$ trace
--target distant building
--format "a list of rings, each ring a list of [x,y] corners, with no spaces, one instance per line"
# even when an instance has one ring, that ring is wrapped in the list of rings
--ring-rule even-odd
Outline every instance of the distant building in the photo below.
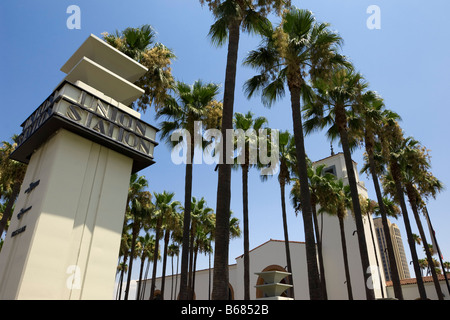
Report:
[[[398,271],[400,280],[407,279],[411,278],[408,264],[405,252],[401,235],[400,230],[396,224],[390,222],[388,218],[389,232],[392,240],[392,244],[396,261]],[[385,234],[381,218],[377,218],[373,219],[376,230],[376,235],[380,251],[383,267],[384,273],[387,281],[392,281],[388,254],[387,249]]]

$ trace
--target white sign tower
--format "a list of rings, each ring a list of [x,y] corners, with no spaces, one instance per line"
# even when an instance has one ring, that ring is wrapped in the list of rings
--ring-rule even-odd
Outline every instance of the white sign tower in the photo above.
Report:
[[[154,163],[153,154],[157,129],[139,119],[141,115],[127,106],[143,94],[143,90],[132,84],[148,70],[92,34],[72,56],[61,69],[67,75],[54,91],[22,125],[23,129],[18,145],[11,158],[28,164],[27,170],[0,256],[0,299],[112,299],[130,175]]]

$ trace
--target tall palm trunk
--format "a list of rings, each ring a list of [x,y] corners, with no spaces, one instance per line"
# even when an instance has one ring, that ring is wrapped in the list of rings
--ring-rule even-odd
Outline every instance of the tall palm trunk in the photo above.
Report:
[[[195,290],[195,286],[196,268],[197,260],[199,248],[198,249],[198,244],[197,244],[194,251],[194,260],[193,269],[192,282],[191,289],[192,295],[191,299],[195,298],[194,297]]]
[[[436,271],[434,267],[433,259],[430,250],[422,224],[420,218],[417,207],[417,201],[414,188],[410,183],[407,183],[406,186],[407,195],[412,209],[422,242],[426,255],[429,267],[435,287],[437,294],[439,300],[444,300],[443,294],[441,288]]]
[[[317,262],[316,248],[312,218],[312,211],[307,171],[306,154],[304,146],[304,138],[302,126],[302,122],[300,104],[300,87],[292,85],[288,81],[291,98],[291,102],[293,127],[296,149],[297,162],[300,185],[300,195],[302,206],[302,213],[304,228],[306,255],[308,275],[309,292],[311,300],[319,300],[323,299],[322,291],[320,285],[320,281]]]
[[[346,241],[344,225],[344,220],[342,216],[342,214],[338,213],[338,217],[340,229],[341,241],[343,256],[345,273],[346,279],[346,283],[348,295],[348,300],[353,300],[353,295],[352,291],[351,278],[349,268],[348,257]]]
[[[179,252],[176,257],[177,257],[176,262],[176,270],[175,274],[172,270],[172,290],[171,299],[173,300],[177,300],[177,293],[178,281],[179,275],[178,276],[179,261]],[[172,265],[173,263],[173,258],[175,257],[172,257]]]
[[[315,234],[316,234],[317,250],[319,263],[320,277],[320,282],[322,291],[323,299],[326,300],[328,299],[327,294],[324,263],[322,249],[322,232],[319,231],[319,227],[317,216],[316,204],[313,200],[312,203],[312,210],[314,226]],[[322,219],[321,227],[323,230],[323,221]]]
[[[148,260],[147,263],[145,273],[145,277],[144,275],[145,280],[142,287],[142,290],[140,299],[144,301],[146,288],[148,281],[148,276],[150,268],[151,262],[150,256],[146,259]]]
[[[174,255],[172,255],[171,258],[171,275],[172,273],[171,280],[171,288],[170,299],[173,300],[174,300],[173,296],[174,292],[174,284],[175,282],[174,278],[174,274],[176,278],[176,275],[174,273]]]
[[[288,276],[289,282],[289,284],[293,285],[293,281],[292,268],[291,261],[290,248],[288,232],[287,217],[286,213],[285,194],[285,185],[284,181],[280,181],[281,200],[282,212],[282,217],[284,234],[285,242],[285,247],[287,266],[287,271],[291,274]],[[289,296],[294,299],[294,287],[289,288]]]
[[[367,300],[374,300],[375,298],[373,287],[368,285],[372,274],[368,273],[370,264],[362,217],[355,173],[351,156],[348,138],[345,110],[343,106],[335,106],[336,121],[338,128],[343,151],[347,174],[349,184],[352,198],[352,202],[355,218],[359,247],[364,278],[366,296]]]
[[[175,279],[175,287],[174,296],[174,300],[177,300],[176,294],[178,285],[178,278],[179,280],[178,271],[180,263],[179,258],[179,252],[177,255],[177,262],[176,275],[177,275]]]
[[[403,193],[403,189],[400,180],[400,174],[398,166],[395,162],[391,162],[391,172],[395,185],[398,200],[399,200],[405,225],[405,229],[407,234],[408,243],[410,248],[413,264],[414,269],[419,293],[421,299],[427,299],[427,297],[421,272],[420,265],[419,265],[417,252],[415,246],[415,242],[412,231],[411,226],[409,219],[405,201]]]
[[[208,271],[208,300],[211,300],[211,286],[212,282],[211,267],[212,267],[211,260],[211,252],[209,252],[208,255],[208,260],[209,264]]]
[[[130,256],[130,260],[128,270],[127,282],[125,292],[124,300],[128,300],[129,291],[131,280],[132,271],[134,256],[136,243],[136,239],[139,231],[137,228],[137,224],[135,223],[134,222],[133,227],[132,236]]]
[[[190,295],[189,290],[188,280],[189,274],[188,270],[189,266],[190,229],[191,219],[191,210],[192,188],[192,180],[193,166],[192,162],[194,155],[194,149],[193,134],[191,134],[190,153],[191,161],[186,162],[185,179],[185,192],[184,207],[183,226],[182,249],[181,266],[180,285],[180,289],[179,300],[188,300]]]
[[[403,300],[403,296],[397,264],[393,247],[391,235],[389,229],[387,218],[386,210],[384,204],[380,186],[379,184],[378,177],[376,173],[374,157],[372,148],[370,146],[365,148],[368,154],[369,162],[370,169],[374,186],[381,215],[382,222],[388,255],[391,274],[391,278],[393,283],[394,293],[395,297],[400,300]]]
[[[191,223],[190,234],[190,244],[189,271],[188,275],[189,281],[188,280],[189,295],[189,299],[192,300],[193,298],[193,289],[194,285],[193,285],[194,265],[194,255],[195,247],[194,249],[195,235],[195,229],[196,227],[194,222]]]
[[[378,271],[378,278],[380,286],[380,290],[382,295],[382,298],[385,298],[383,287],[383,284],[381,274],[379,273],[380,267],[378,256],[376,248],[377,244],[376,243],[373,229],[371,220],[372,219],[368,218],[369,222],[370,232],[372,243],[372,245],[374,252],[376,262],[376,266]],[[372,213],[367,213],[370,214]]]
[[[242,183],[243,187],[242,191],[243,203],[243,218],[244,240],[244,300],[250,300],[250,270],[249,247],[249,227],[248,204],[248,176],[249,168],[248,164],[245,164],[241,166],[242,168]]]
[[[434,241],[434,245],[436,245],[436,248],[440,263],[442,267],[442,270],[449,294],[450,294],[450,287],[447,274],[448,270],[446,272],[445,264],[442,259],[443,259],[443,257],[437,241],[435,233],[431,224],[431,223],[427,207],[425,206],[424,214],[429,225],[430,231],[432,237],[432,241]]]
[[[229,275],[228,271],[229,231],[230,202],[231,196],[231,165],[226,163],[227,158],[226,147],[226,143],[223,143],[222,158],[222,164],[219,165],[216,213],[216,234],[214,264],[213,290],[212,295],[213,300],[224,300],[228,299],[228,291]],[[226,71],[225,77],[223,107],[222,127],[221,129],[222,135],[225,139],[227,130],[233,128],[233,112],[237,62],[241,20],[236,20],[228,26],[229,36]]]
[[[159,243],[161,237],[161,233],[162,217],[159,217],[156,224],[155,233],[155,248],[153,260],[152,280],[150,294],[149,299],[151,300],[153,299],[156,285],[156,279],[157,263],[158,259]]]
[[[141,296],[142,286],[143,288],[142,284],[143,276],[144,266],[146,258],[145,257],[141,257],[141,261],[139,275],[139,279],[136,292],[136,300],[141,300]]]
[[[116,300],[121,300],[123,284],[123,281],[125,272],[125,268],[128,255],[129,254],[125,253],[124,256],[123,260],[121,273],[120,275],[118,291],[116,295]]]
[[[168,242],[169,244],[170,231],[167,229],[166,229],[164,237],[164,244],[163,261],[161,289],[161,295],[162,299],[164,299],[165,281],[166,272],[167,258]]]

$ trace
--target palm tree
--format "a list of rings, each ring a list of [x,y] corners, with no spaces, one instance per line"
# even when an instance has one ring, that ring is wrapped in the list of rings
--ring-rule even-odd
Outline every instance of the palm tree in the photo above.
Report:
[[[191,290],[191,294],[190,299],[192,299],[195,287],[196,263],[199,251],[206,252],[211,251],[211,235],[213,234],[215,222],[215,216],[212,208],[208,208],[206,201],[203,197],[198,200],[193,196],[192,203],[192,209],[191,216],[192,214],[191,233],[192,234],[191,241],[191,252],[190,277],[189,286]]]
[[[120,32],[116,31],[114,34],[102,33],[103,39],[109,44],[146,67],[148,71],[134,83],[141,88],[146,92],[136,101],[135,109],[145,112],[147,108],[153,104],[157,110],[164,105],[168,95],[174,84],[174,80],[170,68],[172,62],[176,57],[172,51],[160,43],[155,43],[156,33],[151,25],[146,24],[136,28],[129,27]]]
[[[420,189],[419,205],[421,210],[424,215],[429,227],[433,243],[434,248],[436,251],[435,253],[438,255],[441,266],[442,265],[443,269],[442,269],[446,283],[449,294],[450,292],[450,286],[447,275],[445,271],[443,258],[431,221],[429,213],[427,207],[426,202],[430,196],[435,199],[436,195],[444,189],[443,183],[435,177],[433,175],[431,172],[425,172],[425,176],[423,177]]]
[[[132,217],[131,232],[131,244],[130,261],[129,263],[127,285],[125,296],[125,300],[128,300],[129,288],[131,282],[131,278],[134,259],[138,256],[137,251],[138,248],[137,243],[138,237],[141,230],[151,217],[153,208],[153,205],[151,201],[151,193],[147,191],[141,191],[137,197],[132,200],[130,211]]]
[[[377,246],[374,233],[373,226],[371,219],[372,215],[376,212],[380,212],[380,205],[375,201],[360,195],[360,201],[362,213],[363,215],[368,217],[370,232],[375,258],[377,270],[380,270],[380,265],[377,252]],[[383,285],[381,276],[378,276],[379,281],[381,290],[382,298],[384,298],[384,291],[382,288]],[[383,203],[383,207],[384,209],[384,205]]]
[[[393,199],[386,196],[384,196],[383,199],[383,203],[386,211],[386,215],[389,217],[391,217],[397,219],[401,216],[401,210]],[[380,215],[379,210],[377,211],[376,209],[375,213],[376,215]]]
[[[181,208],[180,213],[181,215],[179,220],[179,224],[172,234],[172,243],[176,245],[177,249],[176,248],[177,252],[176,272],[175,285],[173,295],[173,299],[177,301],[179,292],[178,285],[178,281],[180,277],[179,275],[180,257],[180,251],[183,240],[183,227],[184,213],[182,209]]]
[[[355,172],[351,155],[351,146],[356,138],[349,136],[348,119],[348,109],[357,110],[360,104],[362,93],[367,86],[362,77],[359,73],[355,73],[352,68],[345,67],[334,68],[329,79],[317,79],[314,83],[316,94],[313,99],[305,105],[306,116],[305,129],[307,133],[329,126],[336,129],[339,136],[344,156],[348,180],[351,192],[360,253],[365,283],[370,280],[370,273],[366,272],[370,269],[370,264],[365,236],[364,227],[360,204],[357,184]],[[375,299],[373,287],[364,285],[367,299],[371,300]],[[329,137],[334,131],[328,130]]]
[[[162,122],[161,127],[161,135],[163,139],[167,139],[168,143],[173,144],[169,137],[177,130],[184,129],[189,133],[190,141],[183,141],[187,146],[185,184],[184,214],[183,229],[183,235],[181,267],[180,292],[180,299],[185,301],[188,297],[188,279],[190,219],[192,191],[192,175],[193,171],[192,162],[194,155],[195,145],[194,147],[195,122],[208,119],[208,113],[210,105],[214,102],[219,89],[218,85],[211,83],[205,84],[199,80],[191,86],[181,82],[177,82],[174,90],[177,98],[171,97],[166,101],[166,105],[162,108],[158,110],[156,115],[157,119],[163,117],[168,120]]]
[[[128,270],[128,265],[124,262],[122,262],[118,264],[117,269],[117,273],[120,274],[119,279],[119,286],[117,287],[116,294],[116,300],[120,300],[121,298],[122,285],[123,281],[124,274],[126,274]]]
[[[335,33],[329,31],[328,24],[316,22],[314,17],[310,11],[293,8],[283,13],[282,22],[276,29],[268,28],[264,29],[264,37],[262,45],[248,54],[244,63],[260,71],[260,74],[253,77],[246,82],[244,88],[249,98],[259,90],[262,94],[262,101],[267,106],[271,106],[275,100],[284,97],[286,82],[290,92],[293,126],[297,157],[299,179],[302,186],[301,193],[303,210],[302,210],[307,256],[310,299],[321,299],[320,281],[318,272],[310,196],[308,185],[307,168],[300,103],[301,97],[310,94],[310,89],[306,82],[304,74],[309,72],[310,77],[314,79],[326,76],[332,65],[345,62],[342,56],[337,53],[337,49],[341,42],[341,38]]]
[[[175,295],[176,289],[178,269],[178,260],[180,249],[179,245],[177,243],[173,243],[169,246],[168,251],[168,256],[171,257],[172,280],[171,283],[171,300],[175,300],[174,293]],[[174,269],[174,264],[173,260],[176,255],[177,259],[177,271],[175,274]],[[176,277],[174,280],[174,276]]]
[[[0,151],[0,183],[1,191],[0,198],[5,199],[5,207],[2,211],[2,215],[0,221],[0,238],[2,237],[3,233],[7,228],[8,222],[12,216],[14,204],[20,191],[21,186],[26,173],[27,165],[11,159],[9,157],[11,153],[15,150],[17,144],[15,140],[18,136],[12,136],[13,143],[2,141],[3,145]]]
[[[333,174],[324,171],[325,165],[321,165],[314,167],[311,161],[307,158],[308,164],[308,179],[311,197],[312,213],[314,223],[315,239],[316,237],[318,258],[320,274],[320,281],[323,298],[325,300],[328,298],[326,285],[326,281],[324,263],[322,251],[322,239],[323,237],[322,230],[319,230],[317,206],[322,206],[327,204],[331,186],[335,178]],[[302,210],[302,206],[300,193],[301,187],[299,179],[295,177],[293,186],[290,195],[292,204],[296,213]],[[323,226],[323,222],[319,225]]]
[[[428,269],[429,267],[428,260],[426,259],[419,259],[418,264],[419,262],[420,269],[423,271]],[[423,273],[422,274],[421,272],[422,276],[423,276]]]
[[[142,289],[143,277],[145,262],[150,260],[153,256],[154,245],[155,243],[154,235],[150,235],[147,231],[144,236],[138,236],[137,242],[138,240],[139,251],[138,255],[140,258],[141,262],[139,274],[139,281],[138,281],[136,297],[138,300],[142,299],[142,295],[143,291]]]
[[[166,218],[174,212],[180,204],[180,203],[172,198],[176,195],[172,192],[163,191],[162,193],[154,193],[155,201],[154,207],[155,205],[154,215],[156,220],[155,231],[155,247],[154,251],[158,253],[159,247],[159,241],[161,237],[161,232]],[[153,258],[153,262],[152,281],[150,293],[150,299],[153,299],[154,295],[156,278],[157,264],[157,260],[158,256],[155,254]],[[163,294],[162,287],[161,291],[161,295],[163,298]]]
[[[119,274],[120,271],[119,279],[119,283],[116,294],[116,299],[121,300],[123,288],[123,283],[125,274],[127,274],[128,269],[128,265],[127,263],[130,251],[131,239],[130,230],[130,226],[126,223],[124,223],[124,228],[122,232],[121,242],[120,246],[119,255],[119,260],[117,268]],[[122,262],[119,261],[122,256]],[[129,221],[126,218],[125,221]]]
[[[278,155],[279,162],[278,165],[278,180],[280,188],[280,192],[282,220],[284,234],[287,270],[290,273],[289,278],[289,283],[292,284],[293,282],[291,258],[290,251],[287,219],[286,210],[285,189],[286,185],[290,183],[291,179],[291,168],[296,165],[295,154],[295,144],[293,136],[287,131],[279,132]],[[294,299],[294,289],[292,286],[289,290],[289,296]],[[262,180],[266,181],[268,177],[272,177],[272,174],[267,174],[265,175],[261,175]]]
[[[133,261],[135,257],[136,241],[138,235],[141,229],[150,217],[152,205],[151,202],[151,194],[143,189],[148,186],[148,183],[144,176],[139,176],[135,173],[130,176],[130,183],[128,192],[127,207],[127,211],[125,214],[126,223],[129,224],[131,235],[130,252],[129,256],[130,260],[128,268],[128,275],[124,299],[128,301],[129,287],[130,287]]]
[[[161,296],[164,297],[165,283],[166,268],[168,252],[169,248],[169,241],[172,233],[177,231],[176,229],[180,228],[181,224],[180,222],[182,218],[178,208],[181,204],[177,201],[173,201],[170,205],[171,208],[165,214],[163,221],[164,237],[163,236],[164,241],[163,262],[162,274],[161,287]]]
[[[156,255],[157,256],[157,260],[161,260],[161,253],[159,249],[156,253],[155,249],[156,245],[154,235],[152,235],[151,240],[152,238],[149,249],[150,254],[147,259],[148,260],[147,265],[145,269],[145,274],[143,278],[148,280],[148,276],[150,269],[151,264],[154,260],[154,256]],[[139,299],[144,301],[145,297],[146,287],[148,282],[149,281],[145,280],[142,285],[141,292]],[[151,228],[155,226],[155,217],[153,216],[149,224]]]
[[[264,117],[259,117],[253,118],[254,114],[250,111],[245,114],[239,113],[235,113],[234,120],[234,126],[235,130],[242,130],[242,135],[244,140],[242,144],[237,146],[237,155],[236,160],[243,159],[237,162],[237,166],[240,166],[242,171],[242,178],[243,214],[244,244],[244,300],[250,300],[250,272],[249,249],[249,227],[248,200],[248,178],[249,168],[258,164],[251,160],[251,153],[258,151],[258,141],[256,133],[267,123],[267,119]]]
[[[414,239],[404,196],[404,191],[402,181],[402,172],[401,161],[404,151],[407,146],[408,142],[403,136],[402,130],[396,121],[392,121],[383,127],[382,140],[382,152],[383,156],[388,162],[389,170],[382,178],[383,189],[391,195],[400,206],[402,213],[409,246],[411,252],[411,256],[416,277],[419,294],[421,299],[427,299],[427,297],[421,273],[420,267],[418,263],[418,257],[414,242]]]
[[[322,203],[321,206],[320,211],[333,215],[337,217],[339,222],[341,241],[346,279],[347,291],[349,300],[353,300],[353,296],[350,273],[349,268],[348,257],[344,225],[344,221],[347,216],[347,209],[353,210],[352,206],[350,193],[350,189],[348,185],[344,185],[342,180],[335,180],[331,184],[331,189],[328,197],[328,201]]]
[[[426,177],[431,166],[429,162],[429,157],[426,148],[420,146],[419,142],[411,138],[406,138],[407,142],[406,146],[403,150],[404,157],[400,158],[403,176],[403,183],[405,187],[405,191],[409,201],[424,247],[425,252],[429,265],[435,287],[439,300],[443,300],[444,298],[435,268],[433,268],[433,259],[419,214],[419,207],[422,201],[419,190],[429,190],[429,189]]]
[[[399,115],[389,110],[385,110],[382,98],[372,91],[364,92],[362,108],[360,110],[360,118],[363,122],[365,153],[366,166],[360,172],[370,172],[377,198],[378,204],[378,209],[381,216],[389,262],[391,278],[393,283],[395,297],[400,300],[403,300],[403,295],[401,287],[397,264],[388,225],[386,209],[384,203],[382,193],[377,175],[385,171],[384,165],[378,165],[375,159],[376,155],[376,149],[379,145],[376,140],[379,136],[382,125],[390,121],[397,121],[400,119]]]
[[[241,30],[252,33],[259,31],[270,23],[266,17],[273,9],[279,14],[283,8],[290,5],[290,0],[200,0],[201,4],[207,3],[216,20],[210,29],[209,34],[214,44],[221,46],[228,40],[228,47],[224,86],[223,113],[221,129],[223,138],[228,130],[233,128],[233,115],[238,49]],[[225,159],[218,169],[218,185],[216,211],[217,225],[215,247],[215,258],[213,299],[228,299],[228,261],[229,219],[231,190],[231,167]],[[223,155],[226,155],[225,144],[223,144]]]
[[[126,223],[128,220],[126,217],[124,220],[124,225],[122,233],[120,248],[119,252],[119,262],[117,268],[118,273],[120,273],[118,281],[119,283],[116,294],[116,299],[121,301],[123,283],[124,275],[128,272],[128,267],[127,262],[130,250],[131,240],[130,230],[130,226]],[[121,256],[122,258],[122,262],[120,262]],[[128,215],[128,213],[125,214]]]
[[[383,195],[382,201],[384,210],[386,217],[390,217],[398,219],[401,214],[401,210],[400,209],[393,199]],[[392,271],[396,271],[398,275],[397,262],[398,261],[394,260],[395,267],[391,265],[392,259],[397,259],[395,257],[391,258],[389,255],[389,249],[383,250],[385,251],[380,251],[380,255],[387,261],[387,267],[389,271],[391,271],[390,275],[390,279],[392,279]],[[378,217],[379,215],[381,218],[381,212],[379,204],[378,205],[378,201],[373,209],[373,214]],[[403,295],[399,296],[394,296],[398,299],[403,299]],[[388,240],[384,241],[386,247],[388,244]],[[402,292],[401,287],[400,288],[400,292]],[[395,293],[395,287],[394,289],[394,295]],[[390,244],[392,247],[392,242]],[[378,265],[378,259],[377,262]]]
[[[415,244],[420,245],[422,244],[422,240],[421,240],[420,236],[414,233],[413,232],[412,237],[413,239]]]
[[[319,230],[318,214],[317,209],[318,206],[327,206],[329,192],[333,190],[333,184],[336,177],[331,173],[324,171],[325,165],[321,165],[314,167],[312,162],[308,158],[308,171],[309,185],[311,192],[311,200],[315,233],[316,235],[320,276],[323,298],[328,299],[324,261],[322,252],[323,234],[323,214],[321,215],[322,219],[320,225],[322,230]]]
[[[443,263],[443,268],[448,272],[450,272],[450,262],[447,261]]]

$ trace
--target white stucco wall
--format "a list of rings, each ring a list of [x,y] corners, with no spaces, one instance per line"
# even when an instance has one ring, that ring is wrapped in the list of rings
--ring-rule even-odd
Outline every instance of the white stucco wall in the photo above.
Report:
[[[60,130],[32,155],[0,257],[0,299],[110,299],[110,293],[113,289],[119,248],[120,244],[127,193],[132,164],[131,159],[65,130]],[[19,209],[33,206],[21,219],[16,218]],[[29,184],[40,180],[39,184],[31,193],[24,193]],[[27,230],[11,238],[11,232],[25,225]]]

